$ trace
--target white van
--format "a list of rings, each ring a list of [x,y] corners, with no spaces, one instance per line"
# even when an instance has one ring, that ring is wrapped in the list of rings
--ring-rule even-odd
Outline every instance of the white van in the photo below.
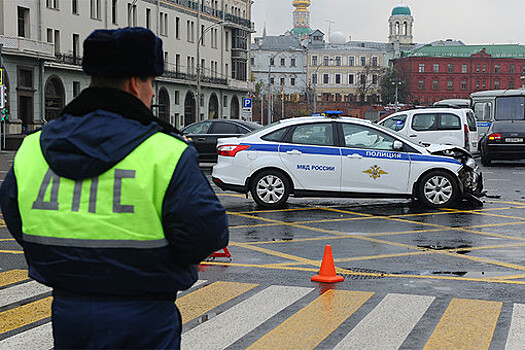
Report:
[[[380,121],[379,124],[405,135],[417,142],[425,144],[444,144],[460,146],[473,153],[478,153],[478,137],[476,121],[473,111],[467,108],[454,108],[433,107],[429,108],[419,108],[401,111],[393,114]]]

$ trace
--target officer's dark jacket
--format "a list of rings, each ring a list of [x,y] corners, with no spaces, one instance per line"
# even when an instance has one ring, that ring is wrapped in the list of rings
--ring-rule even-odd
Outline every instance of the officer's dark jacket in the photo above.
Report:
[[[190,146],[185,149],[176,166],[162,203],[162,225],[168,246],[144,249],[126,248],[92,248],[50,245],[23,241],[22,223],[17,201],[17,184],[12,167],[0,188],[0,203],[7,227],[17,242],[23,246],[29,267],[29,276],[62,292],[103,297],[129,297],[173,299],[177,291],[189,288],[197,279],[197,264],[213,252],[226,246],[228,242],[228,232],[225,211],[198,166],[196,150]],[[169,125],[155,119],[148,108],[138,98],[120,90],[108,88],[88,88],[65,108],[60,118],[50,122],[43,127],[40,142],[44,157],[54,173],[61,177],[77,180],[95,177],[107,171],[124,158],[146,139],[158,132],[175,135]]]

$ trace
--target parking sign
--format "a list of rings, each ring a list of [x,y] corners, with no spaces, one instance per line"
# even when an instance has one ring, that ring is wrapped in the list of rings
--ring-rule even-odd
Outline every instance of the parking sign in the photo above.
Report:
[[[250,98],[243,98],[243,109],[251,109],[252,107],[252,99]]]

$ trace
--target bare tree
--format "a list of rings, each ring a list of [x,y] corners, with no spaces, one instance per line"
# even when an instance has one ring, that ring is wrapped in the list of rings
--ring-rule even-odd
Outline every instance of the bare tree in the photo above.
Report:
[[[382,75],[386,69],[377,65],[373,65],[372,62],[368,62],[368,65],[362,66],[362,70],[358,73],[357,89],[357,93],[359,100],[362,104],[366,101],[366,96],[370,97],[370,94],[372,91],[374,96],[379,96],[379,84],[381,80]],[[370,100],[370,98],[367,99]]]

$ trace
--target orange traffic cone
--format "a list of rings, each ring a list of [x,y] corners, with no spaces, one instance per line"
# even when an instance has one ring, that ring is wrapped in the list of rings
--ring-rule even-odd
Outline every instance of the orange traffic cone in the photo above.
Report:
[[[332,249],[331,245],[326,245],[325,248],[324,254],[319,273],[319,275],[315,275],[311,277],[312,281],[328,283],[340,282],[344,280],[343,276],[340,276],[336,274],[333,256],[332,253]]]

